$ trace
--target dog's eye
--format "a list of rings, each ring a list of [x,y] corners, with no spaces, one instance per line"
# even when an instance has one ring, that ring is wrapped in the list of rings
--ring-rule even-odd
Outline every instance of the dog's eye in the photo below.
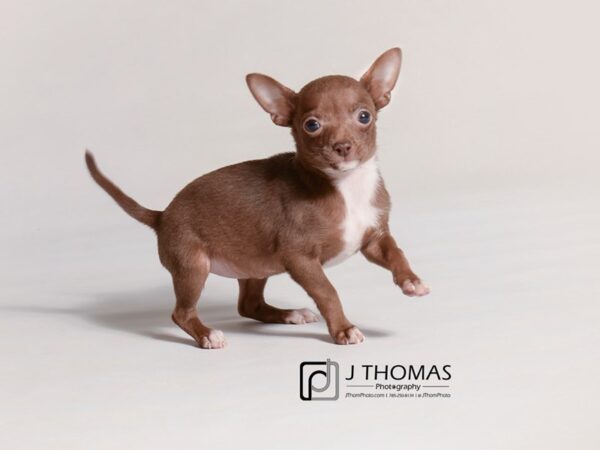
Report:
[[[363,124],[367,124],[369,123],[371,119],[371,115],[368,111],[364,110],[362,110],[361,112],[360,110],[358,117],[358,121]]]
[[[321,126],[319,122],[315,119],[308,119],[304,124],[304,129],[310,133],[313,133],[320,129]]]

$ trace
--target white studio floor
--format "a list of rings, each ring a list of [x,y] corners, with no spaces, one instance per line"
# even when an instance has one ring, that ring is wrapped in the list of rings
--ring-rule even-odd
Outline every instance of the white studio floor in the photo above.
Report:
[[[417,272],[432,286],[433,294],[421,300],[404,297],[385,271],[369,264],[359,255],[328,271],[343,300],[347,314],[368,337],[361,346],[337,347],[330,342],[323,322],[301,326],[260,324],[237,316],[236,310],[237,282],[212,275],[198,307],[205,322],[224,331],[229,345],[223,351],[203,351],[169,320],[173,299],[168,273],[159,266],[152,232],[125,217],[116,225],[114,218],[123,213],[115,207],[115,216],[94,222],[75,216],[62,234],[41,226],[28,233],[9,223],[2,237],[5,256],[0,287],[0,331],[1,371],[0,448],[20,449],[199,448],[322,448],[349,449],[388,448],[433,449],[598,449],[599,301],[600,212],[588,186],[551,181],[544,185],[434,193],[411,199],[396,195],[392,228]],[[329,358],[344,364],[444,364],[452,364],[451,399],[341,399],[335,402],[302,402],[298,395],[298,372],[300,362]],[[311,301],[286,275],[271,279],[266,292],[274,305],[314,308]]]

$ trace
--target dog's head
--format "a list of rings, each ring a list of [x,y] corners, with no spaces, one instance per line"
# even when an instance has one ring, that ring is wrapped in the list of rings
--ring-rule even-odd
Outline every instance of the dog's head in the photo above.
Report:
[[[277,125],[291,127],[296,144],[298,157],[303,164],[334,177],[354,169],[374,156],[376,149],[376,127],[377,111],[387,105],[399,74],[401,62],[401,49],[393,48],[382,54],[359,80],[344,76],[328,76],[316,79],[305,86],[297,93],[269,77],[261,74],[250,74],[246,77],[247,83],[253,95],[264,110],[270,114],[273,121]]]

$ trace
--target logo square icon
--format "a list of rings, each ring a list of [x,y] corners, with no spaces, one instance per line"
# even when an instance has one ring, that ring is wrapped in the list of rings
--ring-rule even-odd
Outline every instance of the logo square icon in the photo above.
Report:
[[[322,400],[337,400],[339,397],[339,366],[337,362],[328,359],[325,361],[316,361],[302,362],[300,365],[300,398],[305,401]]]

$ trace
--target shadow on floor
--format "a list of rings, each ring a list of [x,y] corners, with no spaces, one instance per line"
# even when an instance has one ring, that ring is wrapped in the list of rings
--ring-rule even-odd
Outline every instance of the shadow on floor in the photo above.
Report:
[[[81,308],[57,308],[33,306],[2,307],[2,310],[40,314],[70,315],[78,317],[100,327],[143,336],[167,342],[196,346],[195,341],[176,326],[170,319],[174,302],[174,295],[171,286],[162,286],[155,288],[121,292],[106,292],[93,295],[94,300]],[[328,343],[332,343],[322,319],[317,324],[297,325],[267,324],[240,317],[237,312],[236,301],[237,291],[233,288],[231,294],[210,298],[202,298],[198,308],[201,320],[209,326],[222,330],[226,334],[249,334],[270,335],[275,337],[306,338],[316,339]],[[365,328],[359,325],[360,330],[370,338],[390,336],[392,334],[382,330]]]

